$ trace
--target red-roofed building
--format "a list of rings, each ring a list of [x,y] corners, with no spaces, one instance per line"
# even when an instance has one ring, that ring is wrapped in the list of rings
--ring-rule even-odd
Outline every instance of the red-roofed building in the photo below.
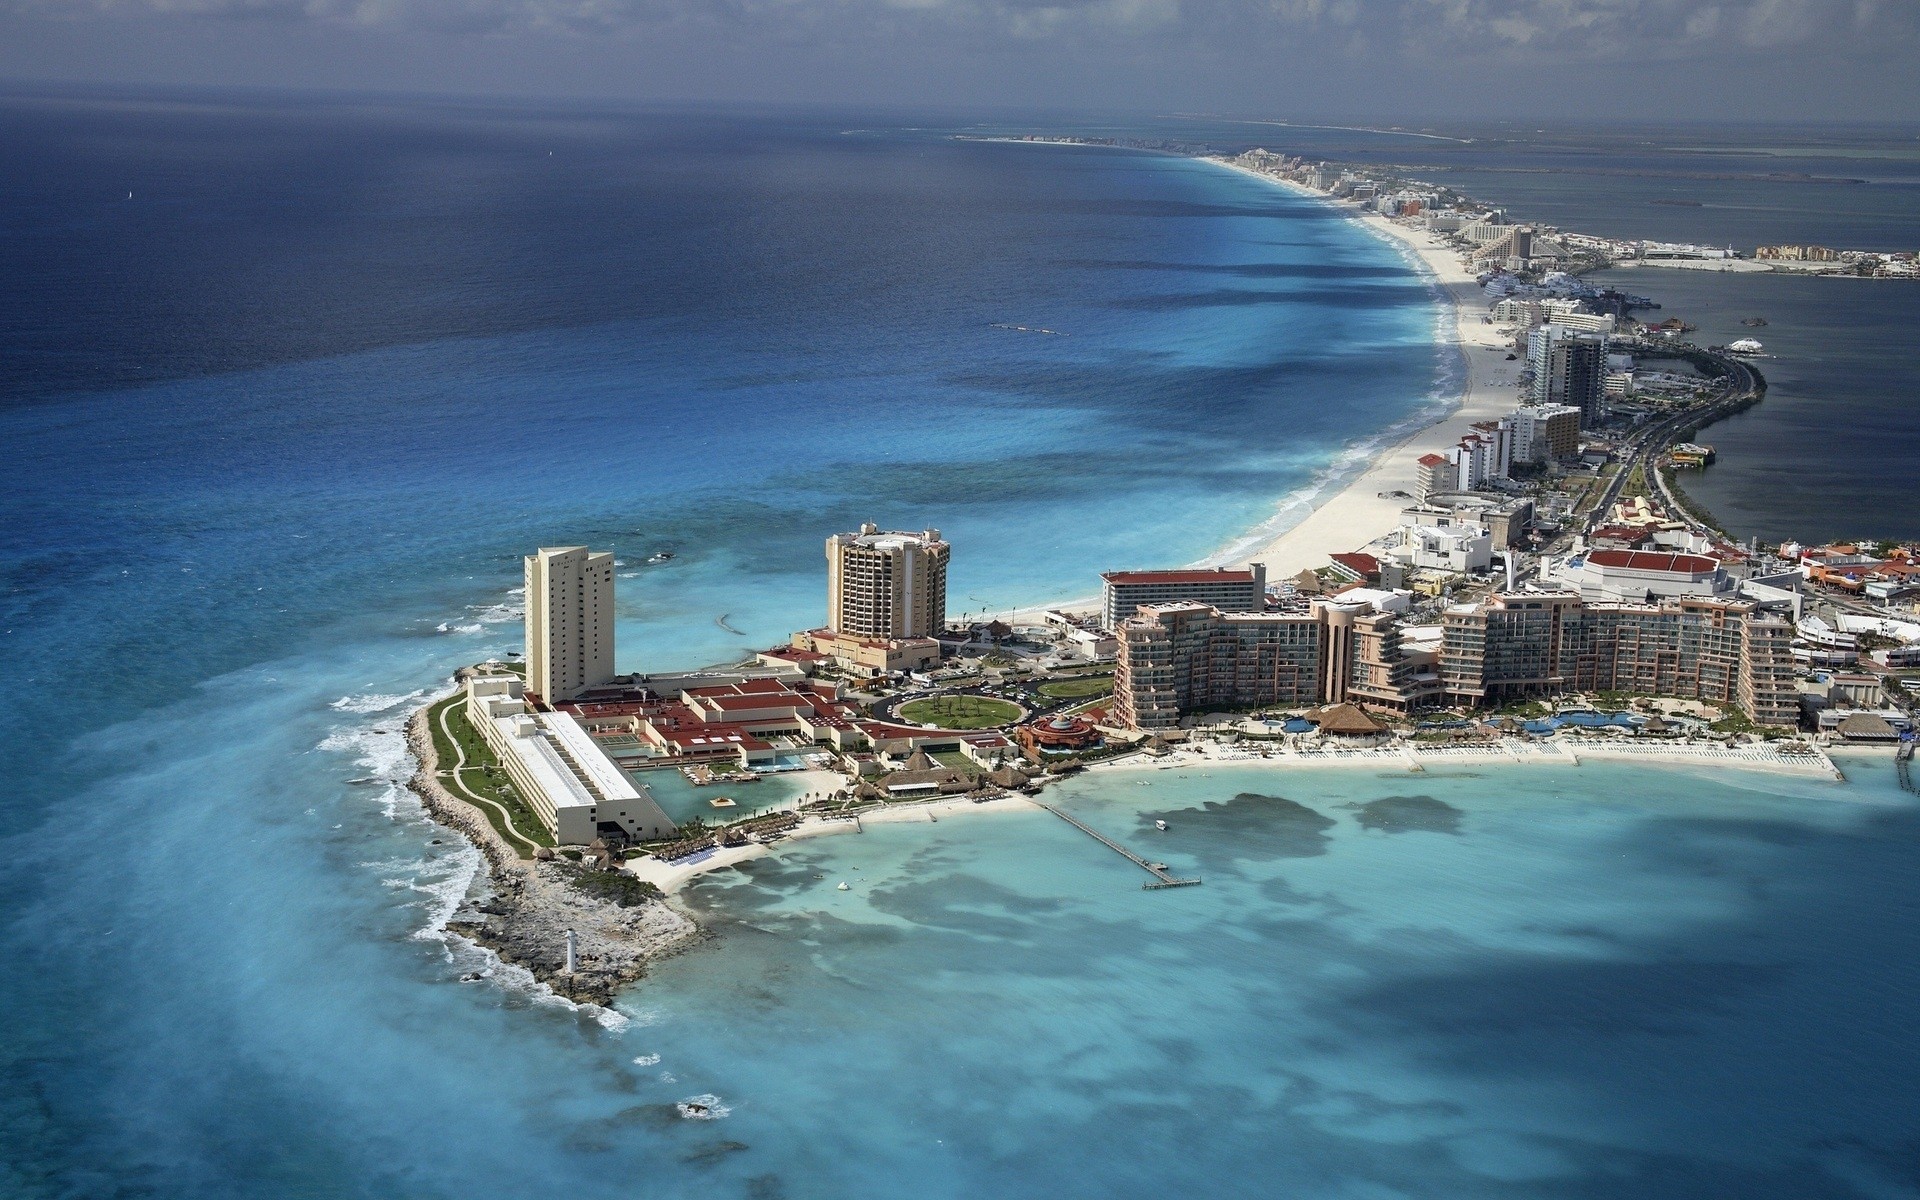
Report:
[[[1578,589],[1582,598],[1590,602],[1650,602],[1680,596],[1719,596],[1729,594],[1738,586],[1716,558],[1704,555],[1648,550],[1597,548],[1561,561],[1553,570],[1553,580]]]
[[[1133,615],[1141,605],[1183,602],[1205,603],[1227,612],[1259,612],[1265,609],[1265,566],[1256,562],[1245,567],[1148,571],[1119,571],[1103,573],[1103,617],[1107,630],[1116,629],[1121,621]]]
[[[1459,487],[1458,469],[1450,458],[1436,453],[1428,453],[1417,459],[1414,494],[1417,500],[1423,503],[1435,494],[1453,491]]]
[[[1330,555],[1331,569],[1334,577],[1347,583],[1362,584],[1376,583],[1380,577],[1380,563],[1375,556],[1360,552],[1351,552]]]

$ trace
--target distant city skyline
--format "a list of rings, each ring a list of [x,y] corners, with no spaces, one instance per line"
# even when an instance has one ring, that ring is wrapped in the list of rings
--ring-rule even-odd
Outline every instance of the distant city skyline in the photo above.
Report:
[[[1194,0],[853,0],[831,5],[740,0],[84,0],[10,0],[0,6],[0,78],[8,81],[264,87],[621,98],[641,101],[1059,107],[1317,116],[1343,114],[1399,120],[1621,118],[1910,119],[1920,113],[1920,74],[1905,68],[1920,41],[1920,6],[1876,0],[1282,0],[1199,3]]]

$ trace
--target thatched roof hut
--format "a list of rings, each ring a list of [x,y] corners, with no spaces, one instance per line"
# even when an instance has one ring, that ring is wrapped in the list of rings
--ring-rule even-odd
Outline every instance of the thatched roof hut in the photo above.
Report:
[[[937,769],[939,765],[924,748],[915,750],[904,765],[903,770],[916,772]]]
[[[1308,719],[1315,721],[1321,734],[1339,737],[1370,737],[1385,733],[1387,726],[1351,703],[1341,703],[1322,709],[1316,714],[1310,714]]]
[[[1837,732],[1848,741],[1896,741],[1899,735],[1892,725],[1882,717],[1868,712],[1856,712],[1842,718],[1838,724]]]
[[[1030,776],[1010,764],[1002,764],[988,776],[989,781],[996,786],[1007,789],[1017,789],[1025,787],[1030,781]]]

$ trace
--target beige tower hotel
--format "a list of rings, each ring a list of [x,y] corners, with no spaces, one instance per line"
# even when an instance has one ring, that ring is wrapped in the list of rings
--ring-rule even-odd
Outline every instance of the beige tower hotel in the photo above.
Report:
[[[946,610],[946,578],[950,547],[935,529],[920,533],[882,532],[869,522],[854,533],[837,534],[827,539],[828,581],[828,629],[836,634],[860,638],[896,640],[933,637],[944,629]]]
[[[549,704],[572,699],[588,689],[609,683],[614,678],[614,593],[613,554],[576,547],[543,548],[524,559],[527,686]]]

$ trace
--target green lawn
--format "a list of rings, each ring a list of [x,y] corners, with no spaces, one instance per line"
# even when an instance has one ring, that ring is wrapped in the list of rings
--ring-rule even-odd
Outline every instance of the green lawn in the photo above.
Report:
[[[1051,699],[1081,699],[1107,695],[1112,691],[1113,681],[1111,676],[1092,676],[1082,678],[1054,680],[1040,685],[1038,689],[1039,694]]]
[[[520,796],[498,764],[497,758],[466,719],[463,693],[457,693],[429,709],[429,724],[441,770],[451,770],[461,757],[453,742],[465,753],[467,767],[459,772],[459,783],[476,795],[496,802],[511,815],[514,828],[506,828],[498,812],[484,805],[476,806],[496,831],[525,857],[529,854],[528,843],[551,846],[555,843],[543,824]],[[455,738],[450,742],[441,722],[442,713]],[[457,795],[461,789],[448,787]]]
[[[976,729],[997,727],[1018,720],[1024,711],[1013,703],[989,697],[966,695],[947,695],[925,698],[911,702],[898,709],[898,715],[904,720],[932,724],[951,729]]]

